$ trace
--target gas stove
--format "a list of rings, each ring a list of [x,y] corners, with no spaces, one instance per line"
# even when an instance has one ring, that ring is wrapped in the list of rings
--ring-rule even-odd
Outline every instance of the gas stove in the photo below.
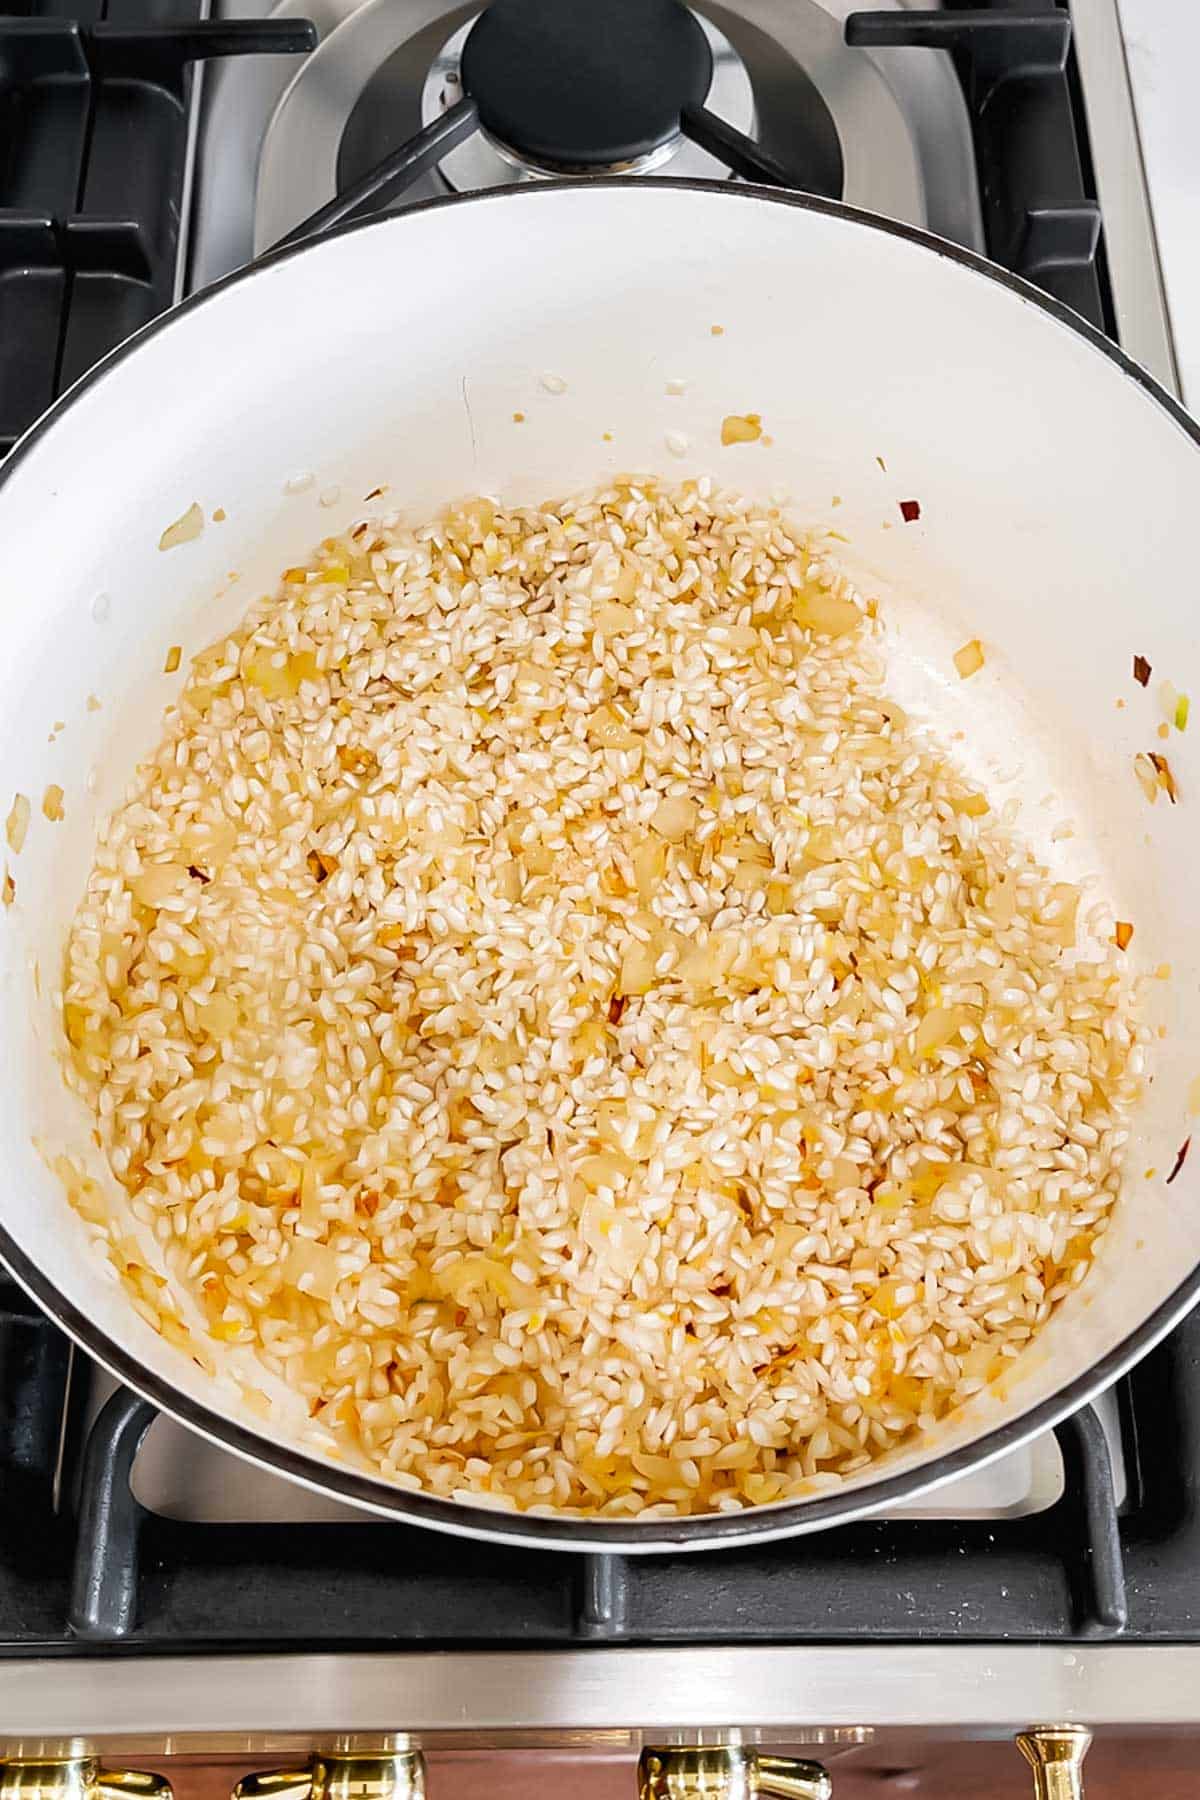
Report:
[[[926,1756],[930,1733],[984,1737],[1056,1716],[1135,1730],[1200,1723],[1200,1321],[1189,1321],[1114,1391],[1046,1437],[884,1518],[766,1547],[648,1558],[504,1550],[365,1519],[233,1460],[110,1383],[0,1277],[0,1755],[190,1751],[255,1767],[282,1750],[391,1746],[387,1769],[290,1774],[293,1792],[355,1784],[362,1800],[419,1792],[420,1771],[397,1750],[523,1743],[620,1763],[640,1747],[720,1742],[729,1768],[642,1769],[646,1800],[770,1780],[727,1747],[824,1745],[854,1770],[894,1775]],[[993,256],[1069,303],[1174,388],[1172,347],[1114,0],[981,0],[953,11],[900,6],[853,12],[847,0],[746,0],[681,9],[594,0],[590,10],[561,0],[552,42],[534,0],[448,8],[434,0],[282,0],[266,20],[250,0],[218,0],[220,16],[204,17],[202,0],[106,0],[62,17],[58,0],[33,0],[20,16],[0,15],[0,454],[61,389],[134,328],[322,215],[570,173],[786,181],[913,223]]]

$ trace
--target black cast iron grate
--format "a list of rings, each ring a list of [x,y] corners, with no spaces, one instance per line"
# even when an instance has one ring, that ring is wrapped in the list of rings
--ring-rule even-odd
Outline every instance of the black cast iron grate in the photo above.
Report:
[[[315,44],[315,31],[305,20],[219,23],[201,20],[202,0],[95,0],[82,17],[61,18],[56,0],[34,0],[28,13],[0,15],[0,456],[55,397],[115,345],[165,309],[172,302],[180,232],[192,64],[217,55],[305,51]]]
[[[86,1380],[69,1380],[72,1353],[56,1330],[0,1276],[0,1653],[255,1647],[823,1640],[1189,1639],[1200,1617],[1200,1317],[1183,1325],[1119,1389],[1128,1497],[1118,1513],[1105,1432],[1089,1407],[1058,1428],[1066,1491],[1052,1509],[1020,1520],[869,1522],[768,1546],[648,1559],[502,1550],[387,1523],[190,1524],[146,1513],[131,1493],[130,1470],[154,1411],[119,1391],[85,1437],[80,1418]],[[305,25],[219,26],[198,21],[198,0],[99,0],[63,19],[56,0],[32,0],[32,11],[0,21],[0,453],[75,375],[170,302],[178,248],[191,63],[204,55],[307,48]],[[952,12],[857,14],[846,26],[850,43],[924,45],[954,54],[971,115],[989,253],[1112,330],[1102,239],[1064,8],[1049,0],[981,0]],[[410,143],[388,159],[403,179],[430,156]],[[377,194],[395,183],[385,168],[361,184]]]
[[[129,1474],[154,1409],[118,1390],[85,1437],[68,1397],[68,1349],[57,1331],[28,1303],[9,1292],[0,1311],[0,1654],[133,1650],[491,1645],[556,1646],[586,1643],[896,1641],[1177,1640],[1200,1636],[1200,1316],[1187,1321],[1120,1386],[1120,1406],[1128,1497],[1118,1512],[1105,1432],[1089,1407],[1058,1428],[1066,1481],[1062,1498],[1045,1512],[1012,1520],[866,1522],[780,1543],[698,1555],[645,1558],[538,1552],[457,1540],[388,1522],[192,1524],[148,1513],[133,1497]]]
[[[846,42],[884,54],[889,47],[924,47],[949,53],[954,59],[967,100],[976,158],[985,236],[989,257],[1040,286],[1114,337],[1116,332],[1103,262],[1102,228],[1073,53],[1069,11],[1056,0],[970,0],[937,12],[897,10],[854,13],[846,20]]]

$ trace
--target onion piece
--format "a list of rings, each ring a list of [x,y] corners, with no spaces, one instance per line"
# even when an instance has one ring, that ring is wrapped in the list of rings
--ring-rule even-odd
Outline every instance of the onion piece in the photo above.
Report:
[[[18,792],[14,796],[11,808],[6,821],[6,837],[9,848],[15,854],[19,854],[24,844],[31,814],[31,806],[28,796]]]
[[[721,442],[724,446],[758,441],[762,435],[762,424],[761,415],[754,413],[743,415],[728,415],[723,419],[721,433]]]
[[[985,659],[980,639],[973,639],[962,645],[954,655],[953,660],[960,679],[967,679],[983,667]]]
[[[147,907],[158,908],[166,900],[179,891],[188,878],[186,869],[179,864],[168,862],[146,865],[130,885],[132,894],[139,903]]]
[[[323,1229],[324,1223],[320,1200],[318,1172],[311,1159],[306,1157],[300,1174],[299,1193],[300,1224],[308,1230],[317,1231]]]
[[[660,801],[650,821],[652,828],[670,844],[679,844],[694,830],[698,809],[693,801],[683,796],[669,796]]]
[[[958,1035],[964,1027],[972,1022],[972,1015],[964,1009],[935,1006],[925,1014],[917,1028],[914,1044],[915,1054],[919,1057],[926,1057],[934,1054]]]
[[[844,636],[858,629],[865,615],[852,600],[814,586],[808,586],[795,591],[792,604],[792,616],[796,624],[825,635]]]
[[[624,1283],[630,1279],[648,1248],[650,1234],[637,1220],[597,1195],[592,1195],[585,1203],[580,1216],[580,1232],[602,1270]]]
[[[541,1291],[516,1277],[506,1264],[494,1258],[480,1254],[465,1256],[436,1275],[437,1283],[447,1296],[461,1304],[480,1291],[489,1291],[509,1310],[537,1308],[542,1299]]]
[[[338,1256],[330,1247],[305,1238],[293,1238],[288,1244],[284,1253],[282,1267],[284,1281],[290,1286],[324,1300],[331,1298],[339,1276]]]
[[[161,534],[158,544],[159,551],[166,551],[198,538],[204,527],[204,512],[198,503],[193,502],[180,517],[168,526]]]

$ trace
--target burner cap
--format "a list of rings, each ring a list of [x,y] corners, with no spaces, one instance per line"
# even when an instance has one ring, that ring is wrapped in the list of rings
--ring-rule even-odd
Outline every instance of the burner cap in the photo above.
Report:
[[[470,31],[462,54],[462,85],[476,103],[483,128],[509,150],[541,167],[563,171],[596,169],[633,162],[651,153],[678,134],[682,109],[703,105],[713,76],[712,53],[701,25],[681,0],[492,0]]]

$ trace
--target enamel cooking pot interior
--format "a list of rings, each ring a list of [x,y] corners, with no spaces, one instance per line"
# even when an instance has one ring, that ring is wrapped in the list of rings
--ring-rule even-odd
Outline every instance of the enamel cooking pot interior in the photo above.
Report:
[[[831,203],[726,185],[607,181],[526,187],[416,208],[265,259],[141,332],[78,385],[23,441],[0,473],[4,655],[0,662],[0,786],[36,797],[26,845],[8,858],[17,894],[1,917],[0,1253],[42,1306],[116,1375],[221,1445],[359,1506],[435,1527],[570,1549],[701,1547],[812,1529],[883,1506],[998,1454],[1078,1405],[1154,1343],[1195,1299],[1200,1230],[1193,1166],[1164,1182],[1188,1130],[1188,1090],[1200,1068],[1194,1024],[1200,949],[1191,914],[1200,875],[1200,838],[1189,819],[1200,771],[1192,736],[1171,741],[1180,804],[1149,806],[1133,775],[1134,754],[1155,748],[1153,697],[1130,683],[1135,652],[1186,692],[1200,675],[1192,586],[1200,472],[1196,427],[1152,381],[1069,311],[964,251]],[[347,525],[378,486],[414,520],[471,491],[531,501],[591,486],[617,470],[703,475],[764,497],[783,492],[797,521],[827,526],[835,494],[847,569],[878,595],[885,617],[919,617],[931,660],[974,636],[989,644],[988,667],[944,702],[967,747],[1008,745],[1034,761],[1136,932],[1142,964],[1171,973],[1153,986],[1154,1077],[1130,1147],[1125,1189],[1093,1269],[1005,1381],[887,1460],[810,1499],[715,1516],[625,1522],[522,1515],[401,1491],[312,1448],[299,1402],[284,1394],[269,1419],[246,1404],[232,1353],[207,1372],[145,1324],[95,1252],[48,1159],[68,1149],[116,1196],[57,1066],[55,997],[65,931],[89,867],[95,827],[160,729],[166,647],[207,645],[319,539]],[[164,555],[159,535],[193,504],[226,517]],[[721,446],[721,418],[762,413],[771,444]],[[47,823],[35,803],[52,782],[64,788],[64,821]],[[898,503],[914,497],[921,517],[906,524]]]

